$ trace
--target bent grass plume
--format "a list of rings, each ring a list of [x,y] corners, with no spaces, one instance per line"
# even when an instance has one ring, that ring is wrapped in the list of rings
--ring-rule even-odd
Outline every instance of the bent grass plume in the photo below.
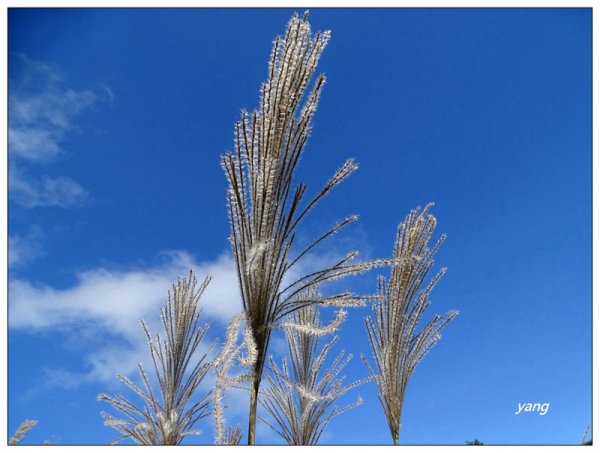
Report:
[[[143,407],[137,406],[121,395],[110,396],[103,393],[98,396],[98,400],[107,402],[124,415],[126,419],[118,419],[107,413],[102,413],[106,426],[110,426],[123,435],[112,444],[128,438],[141,445],[178,445],[186,435],[201,433],[193,428],[198,420],[208,415],[209,394],[198,397],[195,393],[211,365],[206,358],[214,343],[197,359],[193,357],[208,329],[208,324],[200,329],[199,322],[200,311],[197,303],[210,281],[208,277],[197,289],[197,280],[191,270],[188,278],[179,278],[173,286],[173,295],[169,294],[165,306],[160,310],[164,331],[164,338],[157,334],[154,340],[142,320],[142,325],[147,337],[155,373],[159,386],[159,392],[153,390],[148,377],[141,363],[138,367],[143,387],[137,385],[127,377],[118,375],[121,380],[143,400]]]
[[[442,315],[435,315],[420,331],[416,330],[429,304],[429,294],[447,269],[442,269],[424,286],[427,277],[434,263],[433,257],[446,237],[441,237],[431,250],[427,247],[437,222],[434,216],[428,213],[433,204],[429,204],[422,211],[418,208],[412,211],[399,226],[393,254],[395,261],[388,284],[382,276],[378,281],[379,300],[373,304],[373,319],[366,317],[365,323],[374,358],[377,372],[373,370],[363,354],[363,360],[376,384],[383,409],[395,445],[399,444],[400,425],[403,401],[407,384],[417,364],[441,337],[439,332],[458,315],[458,311],[452,310]]]
[[[303,257],[324,240],[358,218],[351,215],[324,233],[294,257],[290,257],[298,225],[319,201],[358,168],[351,158],[339,169],[311,201],[304,203],[304,197],[307,186],[302,183],[292,190],[292,179],[312,126],[312,121],[325,80],[323,74],[317,77],[312,89],[307,89],[321,54],[330,37],[330,31],[312,34],[306,13],[302,19],[295,14],[288,24],[285,36],[275,38],[269,63],[268,80],[262,85],[259,108],[251,113],[242,110],[240,121],[235,125],[234,150],[223,155],[221,161],[228,183],[228,207],[231,230],[230,241],[236,265],[243,307],[252,331],[257,350],[257,359],[254,366],[250,397],[248,444],[255,444],[255,429],[258,394],[267,353],[272,326],[297,309],[322,301],[304,300],[294,297],[304,290],[322,282],[364,271],[376,266],[386,265],[388,261],[375,261],[367,263],[348,264],[357,255],[354,251],[336,263],[298,279],[284,289],[282,283],[289,270]],[[358,299],[345,293],[328,298],[327,304],[355,304]]]
[[[256,359],[257,351],[249,324],[245,323],[243,342],[238,345],[238,330],[242,322],[247,320],[244,312],[234,317],[228,325],[225,342],[220,352],[213,362],[216,379],[213,391],[213,412],[215,420],[215,445],[239,445],[243,433],[239,425],[227,428],[225,421],[223,399],[227,389],[240,386],[243,382],[252,382],[252,373],[230,376],[229,371],[236,363],[243,368],[252,368]]]

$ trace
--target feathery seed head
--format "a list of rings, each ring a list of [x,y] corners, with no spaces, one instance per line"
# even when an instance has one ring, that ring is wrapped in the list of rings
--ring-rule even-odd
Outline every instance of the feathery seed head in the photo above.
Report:
[[[16,445],[22,441],[25,436],[25,434],[35,426],[38,424],[38,420],[27,419],[23,421],[19,426],[13,435],[8,441],[8,446],[12,446]]]
[[[343,309],[338,311],[334,320],[326,326],[320,325],[318,309],[315,305],[308,305],[293,311],[279,327],[284,327],[290,355],[291,368],[288,368],[287,361],[284,356],[280,369],[271,358],[271,374],[267,375],[270,384],[265,393],[266,398],[262,401],[265,408],[274,418],[277,428],[265,422],[291,445],[315,445],[331,418],[357,405],[358,402],[340,409],[332,404],[351,389],[367,381],[359,381],[343,386],[344,376],[338,375],[351,358],[342,351],[331,363],[328,369],[322,370],[328,352],[337,340],[336,336],[317,353],[319,338],[323,335],[337,330],[346,317],[346,313]],[[298,300],[319,299],[318,288],[311,287],[297,296]]]
[[[108,402],[117,410],[124,414],[127,418],[121,421],[109,415],[103,415],[107,423],[122,434],[124,438],[130,438],[139,445],[178,445],[185,436],[194,432],[192,427],[199,419],[208,415],[208,395],[197,396],[196,392],[210,366],[205,360],[212,346],[191,366],[192,359],[209,326],[200,327],[198,302],[210,280],[208,277],[198,288],[194,274],[191,270],[188,278],[178,278],[172,289],[168,294],[167,300],[161,311],[161,318],[164,330],[164,338],[157,334],[154,342],[146,325],[142,320],[142,326],[147,338],[159,390],[153,389],[142,365],[138,366],[142,387],[126,377],[118,374],[118,378],[140,397],[144,405],[139,407],[120,395],[110,396],[103,393],[98,396],[99,400]]]
[[[389,283],[382,277],[377,278],[380,297],[373,305],[373,318],[367,316],[365,323],[376,366],[374,371],[363,355],[363,361],[367,367],[376,385],[394,442],[398,441],[402,405],[407,384],[416,365],[440,338],[440,331],[459,313],[454,310],[440,316],[435,316],[419,331],[417,330],[429,302],[429,295],[436,283],[446,273],[446,268],[442,268],[428,283],[424,283],[433,265],[433,257],[446,236],[442,235],[431,250],[428,245],[438,220],[428,212],[434,204],[430,203],[422,210],[418,208],[412,211],[399,226],[393,253],[393,265]]]

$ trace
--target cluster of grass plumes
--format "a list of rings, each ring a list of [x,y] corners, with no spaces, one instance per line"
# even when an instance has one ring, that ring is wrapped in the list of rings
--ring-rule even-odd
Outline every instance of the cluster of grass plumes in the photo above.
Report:
[[[402,406],[407,383],[416,365],[439,338],[440,331],[458,314],[455,310],[433,318],[418,330],[432,290],[446,269],[425,283],[443,237],[430,250],[427,246],[437,223],[427,208],[415,210],[400,224],[392,258],[356,263],[354,251],[328,266],[301,275],[294,266],[326,240],[358,218],[352,214],[304,245],[295,243],[299,226],[311,210],[359,167],[349,158],[313,198],[305,198],[307,187],[303,182],[292,188],[295,172],[310,132],[325,77],[320,74],[309,87],[330,32],[312,33],[306,16],[293,15],[284,36],[275,38],[269,63],[267,81],[262,85],[259,106],[252,114],[242,110],[241,119],[235,126],[234,149],[220,158],[228,182],[227,203],[230,226],[230,239],[244,312],[230,320],[221,350],[210,363],[206,358],[213,345],[203,354],[195,354],[209,326],[200,329],[198,301],[210,279],[206,279],[197,290],[194,275],[178,280],[161,313],[165,335],[153,339],[143,321],[159,389],[155,392],[143,368],[140,364],[141,387],[121,375],[120,379],[143,399],[141,408],[122,396],[98,396],[126,416],[123,420],[104,413],[105,422],[123,435],[114,442],[128,438],[139,444],[176,445],[195,430],[196,422],[210,413],[211,402],[213,406],[215,445],[240,445],[243,429],[226,425],[224,396],[232,387],[249,389],[248,444],[255,444],[258,399],[272,419],[263,421],[291,445],[315,445],[332,418],[361,404],[361,398],[348,405],[339,405],[340,398],[356,386],[374,380],[394,442],[398,444]],[[347,384],[340,374],[353,356],[342,351],[326,365],[328,354],[339,339],[336,335],[322,346],[321,337],[335,333],[346,319],[345,307],[364,306],[366,300],[374,300],[373,317],[365,320],[375,360],[375,371],[363,357],[370,374],[367,378]],[[389,283],[380,276],[376,296],[362,296],[345,291],[325,297],[319,294],[319,285],[381,266],[393,266]],[[270,356],[267,390],[259,391],[273,329],[284,329],[290,356],[278,363]],[[198,386],[212,367],[216,380],[211,392],[199,395]],[[319,308],[329,306],[339,308],[329,324],[320,324]],[[243,340],[237,341],[243,324]]]
[[[366,270],[387,262],[377,261],[368,263],[350,264],[357,252],[350,253],[338,262],[298,279],[284,288],[283,281],[289,270],[304,256],[321,242],[358,218],[350,216],[338,223],[300,251],[295,257],[290,256],[299,223],[319,201],[358,168],[352,160],[348,160],[309,202],[304,202],[306,185],[302,183],[292,190],[293,176],[312,126],[312,121],[325,80],[323,75],[318,76],[312,88],[308,87],[322,52],[330,37],[329,31],[312,34],[306,13],[302,19],[295,14],[287,26],[286,35],[275,39],[269,63],[268,79],[262,86],[259,108],[250,114],[244,111],[235,128],[234,151],[222,155],[222,165],[228,181],[228,206],[231,229],[230,239],[238,276],[244,310],[253,333],[257,351],[251,393],[248,440],[250,444],[254,444],[257,398],[273,325],[298,308],[317,302],[299,299],[297,295],[313,285]],[[354,303],[356,299],[345,293],[330,298],[328,304]]]
[[[395,444],[399,444],[400,423],[403,403],[406,387],[416,365],[439,339],[441,330],[458,315],[458,311],[452,310],[442,315],[436,315],[418,332],[418,326],[429,303],[429,296],[435,285],[445,272],[445,268],[440,270],[427,284],[426,279],[434,263],[433,257],[446,237],[441,237],[431,249],[427,247],[436,225],[436,218],[428,212],[432,204],[422,210],[418,209],[412,211],[399,226],[393,254],[395,261],[388,284],[383,277],[379,278],[378,293],[380,298],[373,306],[373,320],[369,316],[365,319],[368,335],[375,361],[377,371],[373,370],[363,355],[363,359],[377,386],[380,400]]]
[[[289,354],[290,364],[283,358],[281,368],[270,357],[270,366],[271,372],[266,375],[269,384],[261,402],[274,421],[270,423],[264,419],[260,419],[284,439],[290,445],[316,445],[322,433],[332,418],[362,403],[360,396],[355,403],[342,407],[336,404],[339,398],[355,387],[369,380],[365,379],[344,386],[344,377],[338,375],[352,358],[352,354],[347,355],[342,350],[325,369],[327,355],[340,337],[335,336],[319,350],[321,336],[333,333],[337,330],[345,318],[345,312],[341,309],[334,320],[328,325],[321,325],[318,308],[313,304],[299,309],[289,316],[284,325]],[[315,299],[319,299],[318,290],[311,288],[304,297]]]
[[[138,368],[143,387],[137,385],[127,377],[119,375],[120,379],[143,400],[143,407],[138,406],[119,394],[112,396],[100,394],[98,399],[109,403],[127,418],[119,419],[107,413],[102,413],[106,425],[112,427],[123,435],[112,443],[116,443],[128,438],[141,445],[179,445],[186,435],[201,433],[193,428],[198,420],[208,415],[209,394],[199,396],[196,391],[210,368],[210,362],[206,359],[212,345],[198,358],[195,354],[209,326],[200,327],[200,313],[198,302],[209,282],[209,277],[198,287],[194,274],[191,270],[188,278],[179,278],[173,286],[173,295],[169,293],[166,305],[160,310],[164,331],[164,338],[157,334],[154,340],[142,320],[142,325],[146,334],[159,388],[159,394],[153,390],[149,379],[141,363]]]

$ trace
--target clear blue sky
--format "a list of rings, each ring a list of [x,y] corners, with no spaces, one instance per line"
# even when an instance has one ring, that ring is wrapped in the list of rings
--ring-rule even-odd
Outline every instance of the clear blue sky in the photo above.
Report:
[[[431,315],[455,308],[461,312],[416,371],[410,383],[403,411],[401,442],[407,444],[462,444],[477,437],[487,444],[578,444],[591,416],[591,9],[312,9],[309,17],[314,30],[332,29],[332,37],[318,68],[329,77],[297,175],[315,192],[347,157],[355,157],[361,169],[318,207],[302,227],[306,239],[347,215],[357,213],[361,220],[319,250],[315,262],[357,247],[364,259],[390,256],[397,226],[411,209],[434,201],[439,233],[449,234],[435,265],[449,270],[432,294]],[[204,307],[212,336],[222,336],[226,319],[241,308],[231,271],[225,196],[226,184],[218,157],[233,145],[233,126],[241,108],[255,108],[273,38],[284,31],[292,9],[10,9],[9,14],[9,433],[26,417],[40,420],[27,437],[30,443],[104,444],[117,436],[103,425],[99,413],[110,408],[94,399],[102,391],[124,391],[113,375],[118,371],[129,373],[146,352],[138,318],[154,323],[171,281],[190,266],[213,275],[213,287]],[[373,386],[369,383],[348,394],[347,403],[362,394],[365,404],[333,420],[322,442],[332,444],[389,444],[389,432]],[[367,375],[358,353],[370,353],[363,325],[368,308],[353,310],[342,330],[339,346],[356,355],[347,370],[348,380]],[[374,290],[376,273],[343,282],[348,288],[369,293]],[[548,414],[516,414],[518,403],[550,403]],[[246,426],[244,394],[233,401],[229,419]],[[212,444],[212,418],[200,422],[205,434],[188,441]],[[279,442],[266,428],[259,428],[258,443]]]

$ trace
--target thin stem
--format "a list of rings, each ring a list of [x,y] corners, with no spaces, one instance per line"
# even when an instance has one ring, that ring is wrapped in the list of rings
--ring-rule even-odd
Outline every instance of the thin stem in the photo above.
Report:
[[[250,406],[249,415],[248,438],[248,445],[255,445],[256,420],[257,409],[258,399],[258,395],[260,384],[260,376],[257,374],[255,374],[250,391]]]

